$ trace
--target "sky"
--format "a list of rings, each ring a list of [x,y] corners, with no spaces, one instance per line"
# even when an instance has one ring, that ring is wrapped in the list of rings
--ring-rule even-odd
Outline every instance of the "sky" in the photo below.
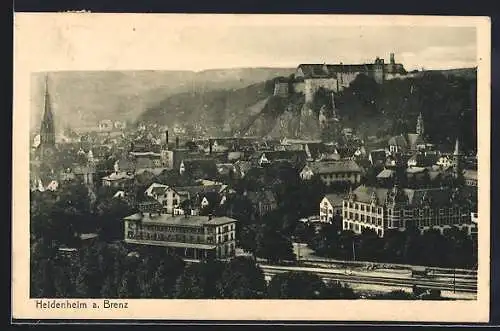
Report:
[[[387,60],[391,52],[395,53],[396,61],[405,65],[408,70],[419,69],[444,69],[462,67],[473,67],[477,65],[477,23],[468,18],[452,17],[384,17],[281,15],[149,15],[99,14],[72,16],[68,14],[55,16],[28,16],[29,21],[17,18],[16,33],[25,37],[25,44],[31,48],[26,53],[27,60],[32,59],[32,54],[37,54],[37,65],[48,70],[129,70],[153,69],[160,70],[196,70],[242,67],[295,67],[301,63],[362,63],[371,62],[378,56]]]
[[[261,27],[249,26],[251,27],[240,26],[229,29],[225,28],[212,28],[208,32],[198,26],[183,30],[174,38],[166,40],[169,47],[175,49],[175,53],[181,61],[180,67],[199,70],[215,67],[247,67],[252,66],[295,67],[301,63],[371,63],[378,56],[388,61],[390,52],[395,53],[396,62],[403,63],[408,70],[419,69],[441,69],[476,66],[476,28],[460,27],[312,27],[307,28],[290,26]]]

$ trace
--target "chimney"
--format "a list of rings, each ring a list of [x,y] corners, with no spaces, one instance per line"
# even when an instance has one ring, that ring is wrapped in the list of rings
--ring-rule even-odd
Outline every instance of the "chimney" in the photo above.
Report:
[[[209,140],[209,154],[212,154],[213,142],[212,140]]]
[[[179,147],[179,137],[176,137],[175,142],[175,148],[178,149]]]
[[[165,132],[165,144],[168,149],[169,139],[169,133],[167,129]]]

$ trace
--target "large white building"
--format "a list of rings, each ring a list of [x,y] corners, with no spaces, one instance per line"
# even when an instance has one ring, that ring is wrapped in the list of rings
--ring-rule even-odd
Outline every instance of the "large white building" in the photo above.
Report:
[[[200,260],[212,258],[223,259],[233,257],[235,253],[236,242],[235,235],[237,220],[227,217],[220,217],[200,216],[182,215],[176,216],[160,213],[137,213],[124,218],[124,241],[129,244],[156,246],[161,246],[185,258]]]
[[[360,233],[365,229],[373,229],[382,238],[386,231],[391,229],[404,230],[412,224],[421,230],[432,228],[442,230],[455,226],[466,229],[471,232],[475,226],[471,221],[471,211],[468,206],[460,202],[460,193],[452,189],[442,188],[420,189],[410,189],[369,187],[363,185],[350,192],[343,202],[342,213],[344,230],[351,230],[356,233]]]

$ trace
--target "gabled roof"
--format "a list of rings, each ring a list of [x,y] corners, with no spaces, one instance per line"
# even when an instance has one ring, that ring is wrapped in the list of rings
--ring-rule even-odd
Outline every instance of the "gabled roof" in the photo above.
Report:
[[[169,188],[169,186],[163,184],[157,183],[153,183],[147,188],[145,192],[147,195],[151,194],[155,195],[164,194]]]
[[[408,143],[403,135],[396,135],[398,136],[394,136],[389,139],[388,144],[391,146],[396,146],[405,148],[408,147]]]
[[[385,188],[366,186],[362,185],[360,186],[359,186],[352,192],[355,196],[357,201],[365,203],[370,203],[373,195],[377,198],[379,204],[383,204],[385,202],[389,189]]]
[[[330,193],[332,194],[327,194],[323,197],[326,198],[332,205],[333,206],[340,206],[342,205],[342,201],[345,199],[345,195],[344,194],[340,194]]]

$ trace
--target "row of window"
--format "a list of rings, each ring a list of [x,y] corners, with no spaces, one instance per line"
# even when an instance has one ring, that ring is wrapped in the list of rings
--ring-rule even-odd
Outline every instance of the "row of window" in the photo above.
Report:
[[[376,207],[374,206],[361,203],[344,201],[342,205],[346,208],[350,208],[356,210],[364,211],[373,213],[382,214],[383,212],[383,208],[381,207]]]
[[[355,179],[357,178],[357,174],[355,173],[337,173],[335,174],[323,174],[320,176],[324,179],[329,179],[327,178],[334,179]]]
[[[186,233],[191,234],[189,233],[198,234],[203,234],[204,232],[204,228],[200,227],[187,227],[171,226],[149,225],[142,225],[140,229],[141,230],[145,231],[160,232],[181,233]]]
[[[165,241],[193,243],[199,243],[203,244],[205,241],[203,236],[186,235],[174,234],[167,234],[158,232],[140,231],[134,232],[136,231],[128,231],[127,236],[128,239],[142,240],[161,241]]]
[[[362,214],[344,211],[344,218],[350,220],[359,221],[363,223],[366,223],[374,225],[381,226],[383,225],[383,221],[382,217],[369,216],[369,215]]]

